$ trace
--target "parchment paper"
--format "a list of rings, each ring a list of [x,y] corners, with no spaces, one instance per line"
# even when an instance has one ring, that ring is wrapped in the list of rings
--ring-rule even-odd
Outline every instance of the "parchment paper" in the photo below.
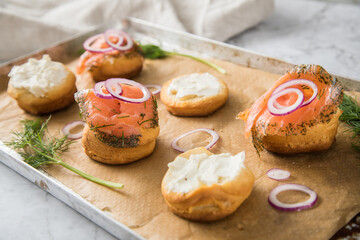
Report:
[[[336,142],[329,151],[292,156],[281,156],[262,151],[260,158],[256,153],[250,140],[244,138],[244,122],[234,119],[238,112],[247,108],[277,80],[280,76],[239,66],[228,62],[214,61],[226,69],[229,74],[223,75],[195,61],[179,57],[172,57],[160,60],[146,60],[143,71],[135,80],[145,84],[162,84],[173,77],[194,72],[209,72],[227,82],[230,92],[226,105],[209,117],[175,117],[168,113],[159,98],[160,133],[154,153],[149,157],[127,165],[111,166],[96,162],[88,158],[85,154],[80,140],[70,146],[69,152],[63,154],[62,158],[65,162],[90,174],[107,180],[124,183],[124,190],[114,190],[90,182],[59,166],[50,166],[43,168],[50,174],[100,209],[110,214],[115,219],[149,239],[328,239],[360,210],[360,161],[358,153],[351,149],[351,133],[343,133],[346,128],[342,123],[339,128]],[[169,211],[163,199],[160,188],[162,178],[167,170],[167,166],[179,153],[171,148],[170,143],[172,139],[190,130],[202,127],[211,128],[220,134],[220,141],[210,150],[215,153],[229,152],[233,154],[246,150],[246,164],[254,173],[256,180],[252,193],[234,214],[224,219],[211,223],[201,223],[193,222],[177,217]],[[317,192],[319,199],[317,204],[311,209],[298,212],[284,212],[276,210],[268,204],[267,199],[270,190],[284,182],[304,184]],[[24,113],[6,93],[6,84],[2,84],[2,91],[0,97],[0,136],[3,141],[11,140],[10,131],[20,129],[19,119],[33,117]],[[49,126],[51,134],[58,135],[65,124],[79,119],[77,103],[53,115]],[[274,167],[291,171],[291,178],[286,181],[280,182],[269,179],[266,175],[266,171]],[[210,136],[193,134],[179,143],[187,147],[204,146],[210,140]],[[287,203],[306,199],[307,195],[291,191],[278,196]],[[78,78],[78,87],[83,88],[94,84],[86,78]],[[75,62],[68,64],[74,70]]]

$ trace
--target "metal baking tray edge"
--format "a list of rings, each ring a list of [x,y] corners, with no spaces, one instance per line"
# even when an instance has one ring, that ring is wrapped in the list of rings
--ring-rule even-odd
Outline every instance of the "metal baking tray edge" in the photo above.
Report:
[[[196,55],[228,61],[248,67],[258,69],[272,73],[281,74],[291,68],[293,64],[277,59],[261,55],[257,53],[228,44],[187,33],[170,29],[142,20],[134,18],[127,18],[121,22],[113,25],[124,29],[132,34],[137,39],[137,37],[146,36],[157,40],[160,45],[167,43],[175,45],[183,52],[188,52]],[[106,213],[100,210],[66,186],[45,172],[34,168],[23,162],[21,156],[11,149],[6,146],[0,140],[0,162],[12,169],[54,196],[116,237],[123,239],[145,239],[123,224],[114,219]],[[72,58],[77,57],[77,51],[81,49],[83,41],[88,37],[112,26],[106,25],[85,33],[81,33],[65,40],[54,44],[43,49],[35,51],[0,65],[0,78],[2,82],[8,80],[7,75],[13,66],[25,63],[29,57],[39,57],[45,54],[49,54],[52,59],[56,61],[66,62]],[[360,80],[350,79],[346,77],[337,76],[346,89],[360,91]]]

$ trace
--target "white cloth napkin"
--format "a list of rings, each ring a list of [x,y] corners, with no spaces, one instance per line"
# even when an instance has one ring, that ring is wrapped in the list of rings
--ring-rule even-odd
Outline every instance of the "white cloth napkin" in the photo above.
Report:
[[[274,4],[273,0],[91,0],[1,0],[0,5],[0,61],[5,61],[44,47],[68,37],[77,32],[84,32],[95,28],[100,25],[118,22],[128,16],[136,17],[172,28],[223,41],[255,25],[267,17],[273,12]]]

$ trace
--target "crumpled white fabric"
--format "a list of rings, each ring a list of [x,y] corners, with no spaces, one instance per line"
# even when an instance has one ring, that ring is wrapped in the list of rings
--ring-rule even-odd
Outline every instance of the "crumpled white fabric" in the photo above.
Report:
[[[76,33],[88,31],[102,25],[120,21],[129,16],[138,18],[179,30],[185,31],[217,40],[223,41],[259,23],[273,12],[274,4],[273,0],[91,0],[1,0],[0,5],[0,61],[8,60],[45,47],[62,40]]]

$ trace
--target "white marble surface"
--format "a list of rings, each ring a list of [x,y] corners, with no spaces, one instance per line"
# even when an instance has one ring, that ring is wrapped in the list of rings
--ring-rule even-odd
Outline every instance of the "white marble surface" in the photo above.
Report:
[[[276,0],[276,9],[273,16],[256,27],[245,32],[231,39],[229,43],[236,45],[270,56],[276,57],[294,63],[316,63],[322,65],[331,72],[360,79],[360,30],[358,26],[360,22],[360,4],[356,3],[332,3],[335,1]],[[117,239],[38,187],[2,164],[0,164],[0,238],[5,240],[10,239],[25,239],[29,240],[42,239],[91,239],[98,240]]]
[[[360,32],[359,28],[360,20],[360,2],[356,0],[357,4],[343,3],[333,3],[334,1],[311,1],[287,0],[276,0],[276,9],[274,15],[266,21],[230,40],[229,43],[243,47],[268,56],[279,58],[294,64],[313,63],[320,64],[327,70],[332,73],[360,80]]]

